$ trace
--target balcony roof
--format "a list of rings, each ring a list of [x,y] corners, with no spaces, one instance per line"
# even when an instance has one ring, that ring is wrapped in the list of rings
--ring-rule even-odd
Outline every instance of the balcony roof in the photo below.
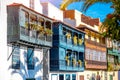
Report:
[[[81,32],[85,34],[86,32],[82,30],[78,29],[74,26],[74,27],[69,24],[58,20],[54,20],[55,23],[60,23],[65,25],[71,28]]]
[[[101,33],[88,27],[85,25],[80,24],[77,28],[80,29],[87,29],[94,32],[98,34],[102,34]]]
[[[30,10],[31,11],[35,12],[35,13],[40,15],[53,21],[54,19],[44,15],[30,8],[25,6],[25,5],[18,3],[14,3],[6,6],[9,6],[7,7],[12,6],[19,6],[20,7],[21,6],[26,8]]]

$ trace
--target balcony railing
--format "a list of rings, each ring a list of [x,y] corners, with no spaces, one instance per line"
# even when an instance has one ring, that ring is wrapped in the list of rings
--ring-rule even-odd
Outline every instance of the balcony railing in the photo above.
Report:
[[[114,50],[113,48],[107,48],[108,50],[108,54],[115,55],[115,56],[119,56],[118,50]]]
[[[68,70],[72,71],[81,70],[83,67],[84,69],[84,63],[83,61],[80,66],[80,63],[79,65],[77,61],[75,65],[72,61],[69,62],[69,66],[68,63],[67,64],[66,60],[50,60],[50,67],[54,69],[58,68],[60,70]]]
[[[67,40],[67,37],[62,35],[60,35],[60,40],[61,42],[65,42],[66,44]]]
[[[23,27],[20,27],[20,38],[21,40],[33,43],[38,44],[47,45],[48,46],[52,46],[52,35],[51,35],[37,34],[37,31],[33,30],[29,30]],[[42,42],[42,43],[41,44],[41,42]]]
[[[67,38],[66,36],[60,35],[60,40],[61,44],[71,46],[72,48],[76,47],[74,48],[83,47],[84,47],[84,40],[83,43],[80,45],[77,41],[77,44],[74,43],[72,38],[68,39]]]
[[[100,43],[93,41],[92,41],[88,39],[85,40],[85,41],[91,44],[102,47],[106,47],[106,44]]]
[[[90,60],[86,60],[86,62],[89,66],[89,64],[95,65],[106,66],[107,66],[107,62],[103,62]]]

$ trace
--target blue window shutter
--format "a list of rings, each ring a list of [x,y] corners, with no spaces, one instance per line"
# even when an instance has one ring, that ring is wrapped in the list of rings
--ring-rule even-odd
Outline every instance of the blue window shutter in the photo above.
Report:
[[[34,69],[34,58],[33,60],[34,53],[34,49],[32,48],[28,48],[27,53],[27,65],[28,69]]]
[[[20,50],[19,46],[13,46],[12,49],[13,49],[12,58],[12,68],[15,69],[19,69],[20,67]]]

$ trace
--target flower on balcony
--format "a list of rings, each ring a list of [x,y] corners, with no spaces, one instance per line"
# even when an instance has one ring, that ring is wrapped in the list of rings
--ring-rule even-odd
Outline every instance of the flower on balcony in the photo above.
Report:
[[[25,22],[25,28],[28,29],[28,22]]]
[[[85,61],[85,68],[87,65],[87,61]]]
[[[37,30],[39,33],[44,34],[45,33],[44,28],[43,26],[39,25],[38,24]]]
[[[108,63],[108,71],[112,71],[114,68],[113,64],[109,62]]]
[[[79,38],[79,45],[82,45],[83,41],[82,37],[80,40]]]
[[[73,38],[73,41],[76,46],[77,44],[77,38],[76,34]]]
[[[66,34],[67,39],[71,39],[71,34],[69,33]]]
[[[78,60],[78,63],[81,68],[82,66],[82,61],[80,60]]]
[[[45,30],[45,35],[52,35],[53,33],[51,29],[47,28]]]
[[[73,66],[76,66],[76,59],[74,57],[72,60],[73,62]]]
[[[30,29],[33,30],[37,30],[38,25],[36,23],[30,22]]]
[[[69,56],[65,56],[65,59],[66,61],[68,67],[70,62],[69,60]]]

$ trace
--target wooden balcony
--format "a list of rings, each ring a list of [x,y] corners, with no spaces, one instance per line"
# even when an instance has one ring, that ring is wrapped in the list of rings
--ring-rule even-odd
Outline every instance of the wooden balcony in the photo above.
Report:
[[[107,62],[94,61],[90,60],[86,60],[86,64],[84,65],[86,65],[86,69],[99,69],[97,70],[103,69],[107,69]]]
[[[94,41],[92,41],[88,39],[85,40],[86,45],[85,46],[92,49],[105,52],[107,51],[106,46],[106,44],[99,43]]]
[[[26,45],[39,46],[45,46],[52,47],[52,23],[52,19],[49,18],[39,13],[34,11],[35,10],[32,10],[21,4],[15,4],[18,6],[10,5],[7,7],[8,16],[7,19],[8,20],[7,23],[7,31],[8,31],[7,35],[7,39],[8,43],[18,43]],[[47,34],[50,33],[51,33],[51,34]],[[42,28],[42,32],[41,30]],[[45,33],[42,33],[43,32]]]
[[[101,47],[106,48],[106,44],[100,43],[87,39],[85,41],[90,44],[95,45]]]
[[[60,40],[59,44],[60,46],[65,47],[68,49],[74,49],[75,50],[84,52],[84,42],[80,45],[81,44],[77,44],[75,45],[72,38],[71,39],[67,39],[67,37],[62,35],[59,35],[59,40],[60,38],[59,42]]]
[[[60,71],[83,71],[84,69],[84,64],[83,61],[81,67],[77,62],[75,66],[71,61],[68,66],[67,62],[66,64],[66,60],[50,60],[50,70],[53,71],[57,71],[55,70]]]

